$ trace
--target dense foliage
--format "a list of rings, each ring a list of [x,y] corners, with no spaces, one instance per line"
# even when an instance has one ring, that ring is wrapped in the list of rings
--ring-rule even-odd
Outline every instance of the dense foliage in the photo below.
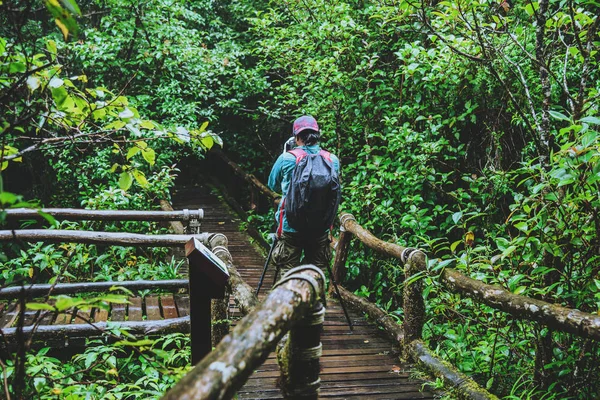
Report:
[[[510,398],[593,398],[598,392],[599,344],[511,318],[447,292],[434,277],[447,266],[516,292],[596,314],[600,308],[600,210],[599,5],[594,0],[480,1],[354,1],[154,0],[146,2],[101,0],[30,1],[0,3],[0,104],[1,154],[0,201],[5,208],[36,198],[44,205],[127,208],[155,208],[155,199],[168,198],[179,160],[219,143],[264,181],[290,130],[290,122],[302,113],[316,116],[322,129],[324,144],[341,157],[344,195],[342,209],[355,215],[359,223],[384,240],[425,248],[430,255],[431,278],[425,278],[428,313],[425,335],[430,347],[495,393]],[[103,258],[92,245],[67,248],[38,245],[26,249],[9,245],[0,259],[3,284],[24,280],[128,279],[149,276],[175,276],[177,265],[164,261],[164,253],[143,257],[128,249],[116,249]],[[401,297],[404,276],[397,261],[382,258],[354,242],[345,284],[402,320]],[[53,361],[43,353],[28,355],[28,375],[48,379]],[[94,393],[121,391],[117,397],[136,396],[112,382]],[[79,367],[85,355],[73,358],[73,372],[82,368],[94,376],[93,362]],[[107,229],[145,230],[158,228],[131,224],[125,227],[103,226]],[[160,353],[147,364],[164,373]],[[93,347],[88,352],[122,353],[122,349]],[[173,381],[161,379],[157,393]],[[132,372],[128,383],[140,378]]]

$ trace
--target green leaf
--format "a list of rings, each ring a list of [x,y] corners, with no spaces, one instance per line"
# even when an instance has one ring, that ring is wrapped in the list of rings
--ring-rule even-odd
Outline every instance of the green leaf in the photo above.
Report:
[[[508,256],[513,253],[516,249],[517,247],[513,245],[511,245],[502,252],[502,256],[504,257]]]
[[[149,120],[145,120],[140,123],[140,127],[146,129],[155,129],[156,127],[155,123]]]
[[[134,113],[130,109],[126,107],[123,111],[118,114],[121,119],[128,119],[134,117]]]
[[[528,288],[525,286],[520,286],[516,288],[513,293],[518,295],[519,294],[520,294],[526,290]]]
[[[457,247],[461,242],[462,244],[462,240],[458,240],[458,241],[453,242],[450,247],[451,252],[454,252]]]
[[[57,46],[55,41],[53,40],[48,40],[46,43],[46,48],[51,55],[55,56],[57,53]]]
[[[9,73],[13,74],[16,73],[24,73],[26,70],[26,65],[20,62],[14,62],[9,64]]]
[[[462,217],[464,212],[460,211],[455,213],[452,216],[452,220],[453,220],[455,224],[459,224],[458,223]]]
[[[554,118],[560,120],[566,121],[570,121],[570,118],[563,114],[559,112],[555,111],[549,111],[549,114]]]
[[[72,16],[68,9],[63,8],[57,0],[46,0],[45,3],[47,8],[52,15],[55,19],[55,22],[63,34],[64,38],[67,39],[69,34],[77,35],[78,28],[76,22]],[[65,0],[69,3],[71,3],[67,5],[74,8],[79,11],[79,9],[76,4],[70,0]]]
[[[1,192],[0,195],[0,203],[4,205],[12,204],[16,202],[18,198],[15,194],[8,192]]]
[[[133,146],[133,147],[129,149],[126,158],[128,160],[130,159],[143,149],[137,146]]]
[[[81,13],[80,9],[77,4],[74,0],[60,0],[64,7],[72,13],[79,15],[81,15]]]
[[[208,150],[210,150],[214,144],[214,140],[213,140],[212,136],[206,136],[202,138],[201,137],[200,141],[203,147],[207,149]]]
[[[27,303],[26,306],[28,309],[33,310],[47,310],[54,311],[55,309],[53,306],[45,303]]]
[[[203,133],[206,129],[208,126],[209,122],[207,121],[205,121],[198,130],[198,133]]]
[[[58,225],[58,224],[55,218],[51,215],[47,213],[42,211],[43,210],[38,210],[38,214],[44,218],[50,225],[54,226]]]
[[[591,116],[587,117],[585,117],[580,120],[580,122],[582,122],[595,125],[600,125],[600,118]]]
[[[80,304],[84,302],[82,299],[78,298],[73,298],[66,296],[58,296],[58,297],[55,303],[55,308],[59,311],[63,311],[70,308],[75,307]]]
[[[521,231],[526,233],[528,230],[528,226],[526,222],[520,222],[516,224],[515,223],[515,228]]]
[[[120,188],[125,191],[127,191],[131,186],[133,182],[133,178],[131,173],[129,172],[122,172],[120,175],[118,183]]]
[[[138,347],[147,346],[151,346],[154,344],[154,340],[146,339],[141,339],[143,340],[131,341],[124,340],[115,343],[115,346],[131,346]]]
[[[142,151],[142,155],[143,157],[151,166],[154,165],[155,161],[155,151],[151,148],[147,148]]]
[[[148,182],[143,172],[138,170],[133,170],[132,172],[135,179],[138,183],[140,186],[144,187],[148,186]]]

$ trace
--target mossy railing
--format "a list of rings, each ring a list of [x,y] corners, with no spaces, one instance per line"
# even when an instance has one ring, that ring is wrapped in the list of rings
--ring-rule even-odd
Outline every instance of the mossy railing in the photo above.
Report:
[[[365,245],[382,254],[399,259],[404,266],[405,280],[403,296],[404,321],[401,325],[373,304],[341,287],[340,293],[344,301],[363,311],[386,331],[392,338],[400,343],[404,357],[415,361],[459,390],[466,397],[476,399],[492,399],[497,398],[479,386],[476,382],[436,355],[422,341],[422,332],[425,319],[425,307],[422,288],[422,277],[429,273],[425,253],[420,250],[382,241],[358,224],[353,216],[343,212],[340,216],[340,232],[338,241],[334,241],[335,255],[333,270],[333,276],[336,282],[342,282],[346,274],[346,263],[350,241],[354,236]],[[501,311],[508,313],[515,318],[537,322],[557,330],[596,340],[600,339],[600,316],[583,312],[512,293],[498,286],[489,285],[466,276],[457,271],[447,268],[438,276],[432,276],[450,290]],[[265,195],[269,201],[276,202],[279,196],[263,189],[266,187],[262,183],[251,189]],[[238,165],[233,171],[253,186],[257,178],[247,175]],[[221,152],[220,157],[231,163]]]

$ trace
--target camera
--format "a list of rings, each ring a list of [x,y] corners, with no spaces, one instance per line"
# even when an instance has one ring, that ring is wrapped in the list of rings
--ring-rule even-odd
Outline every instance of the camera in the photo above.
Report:
[[[284,143],[283,150],[284,153],[289,151],[293,149],[295,147],[296,143],[295,137],[292,136]]]

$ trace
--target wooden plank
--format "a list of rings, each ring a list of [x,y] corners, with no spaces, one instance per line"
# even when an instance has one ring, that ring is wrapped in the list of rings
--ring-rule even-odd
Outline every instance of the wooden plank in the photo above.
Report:
[[[72,323],[75,324],[84,324],[91,320],[93,315],[93,310],[81,310],[77,309],[75,313],[75,317],[73,319]]]
[[[130,321],[142,321],[142,299],[139,297],[130,297],[129,299],[130,303],[128,307],[128,316],[127,320]]]
[[[59,325],[70,324],[72,317],[73,310],[67,310],[64,312],[58,313],[54,321],[54,325]]]
[[[6,311],[5,313],[0,320],[0,328],[7,328],[11,327],[14,322],[17,318],[20,307],[18,303],[19,302],[15,302],[6,307]]]
[[[324,379],[324,375],[333,374],[345,374],[358,373],[375,372],[379,372],[390,373],[392,367],[387,365],[380,366],[362,367],[348,367],[326,368],[321,371],[321,378]],[[274,370],[261,370],[260,368],[255,372],[254,376],[261,378],[266,377],[278,377],[280,373],[278,369]]]
[[[347,379],[330,380],[328,376],[321,380],[322,387],[331,388],[343,388],[369,386],[375,387],[388,385],[403,386],[414,384],[419,384],[420,382],[409,379],[404,375],[388,374],[373,377],[356,374],[343,375]],[[279,378],[252,378],[252,376],[239,392],[248,392],[264,390],[266,388],[275,387]],[[347,377],[350,375],[353,377]]]
[[[40,314],[39,310],[29,310],[27,309],[23,314],[23,326],[31,326],[36,321],[39,314]]]
[[[164,318],[167,319],[178,318],[177,311],[173,297],[173,295],[161,295],[160,300],[162,308]]]
[[[392,356],[388,356],[376,354],[372,354],[370,355],[346,355],[326,356],[322,356],[320,359],[321,364],[324,365],[334,363],[339,363],[345,365],[350,365],[346,363],[364,362],[367,363],[373,361],[381,363],[384,362],[396,362]],[[268,358],[263,364],[276,364],[277,362],[276,358]]]
[[[174,297],[178,312],[180,318],[181,317],[188,316],[190,313],[190,304],[189,297],[187,296],[178,295],[174,295]]]
[[[96,308],[95,307],[93,316],[94,322],[104,322],[108,320],[109,312],[108,310],[101,308]]]
[[[113,303],[111,309],[110,316],[110,320],[113,321],[125,321],[126,313],[126,304],[119,304]]]
[[[148,320],[160,320],[161,316],[159,304],[159,300],[157,296],[146,296],[144,300],[145,300],[145,305],[146,315]]]

